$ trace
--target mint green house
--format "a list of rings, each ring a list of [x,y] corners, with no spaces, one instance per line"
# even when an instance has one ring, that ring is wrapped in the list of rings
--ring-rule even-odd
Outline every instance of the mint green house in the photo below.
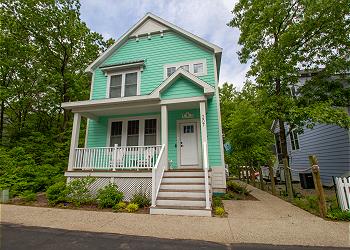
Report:
[[[74,112],[74,119],[68,169],[65,174],[69,181],[73,178],[81,178],[85,176],[95,176],[96,180],[91,188],[93,192],[111,182],[116,183],[125,196],[126,200],[130,199],[135,192],[146,192],[152,200],[151,214],[170,214],[207,216],[211,214],[211,193],[216,192],[225,192],[226,185],[218,89],[218,79],[222,52],[221,48],[174,25],[152,14],[148,13],[130,29],[113,45],[96,59],[85,71],[92,73],[92,79],[90,100],[64,103],[62,107]],[[80,122],[82,116],[87,118],[87,129],[84,148],[78,148]]]

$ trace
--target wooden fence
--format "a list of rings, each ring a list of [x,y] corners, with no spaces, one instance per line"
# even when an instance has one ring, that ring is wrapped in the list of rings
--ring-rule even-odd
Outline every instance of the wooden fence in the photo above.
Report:
[[[336,188],[337,196],[339,205],[342,210],[350,210],[350,177],[344,178],[346,177],[333,177]]]

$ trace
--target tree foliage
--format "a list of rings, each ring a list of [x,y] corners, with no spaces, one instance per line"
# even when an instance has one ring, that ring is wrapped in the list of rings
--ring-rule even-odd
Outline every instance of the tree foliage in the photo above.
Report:
[[[90,30],[80,18],[80,4],[78,0],[1,0],[0,5],[0,116],[0,178],[1,188],[11,188],[11,192],[16,195],[26,190],[43,191],[50,185],[62,177],[67,164],[70,130],[71,114],[60,107],[62,102],[88,99],[89,95],[91,77],[83,70],[114,40],[104,41],[101,35]],[[85,133],[83,128],[80,133]]]

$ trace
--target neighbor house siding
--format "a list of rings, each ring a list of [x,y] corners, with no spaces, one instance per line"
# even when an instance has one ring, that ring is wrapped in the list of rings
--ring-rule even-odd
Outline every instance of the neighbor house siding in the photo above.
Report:
[[[213,53],[178,34],[171,32],[165,32],[163,38],[159,34],[155,35],[152,35],[152,38],[142,37],[137,42],[135,38],[130,39],[105,61],[103,65],[108,65],[122,62],[142,59],[145,60],[145,66],[141,74],[141,95],[145,95],[150,93],[164,81],[164,65],[178,62],[189,61],[200,59],[206,59],[207,67],[207,75],[199,77],[200,78],[213,86],[215,85],[215,80],[213,58]],[[94,76],[94,84],[93,88],[92,99],[101,99],[106,98],[106,86],[107,78],[99,68],[96,68]]]
[[[350,150],[349,131],[334,125],[318,124],[312,129],[304,128],[304,133],[298,135],[300,150],[292,150],[290,136],[287,137],[287,146],[290,158],[290,165],[293,170],[301,170],[309,168],[310,166],[308,157],[311,155],[316,155],[320,169],[321,177],[323,184],[329,186],[333,185],[332,180],[332,176],[341,176],[350,172]],[[293,171],[292,170],[293,180],[299,180],[299,172]],[[279,132],[278,125],[274,131]]]

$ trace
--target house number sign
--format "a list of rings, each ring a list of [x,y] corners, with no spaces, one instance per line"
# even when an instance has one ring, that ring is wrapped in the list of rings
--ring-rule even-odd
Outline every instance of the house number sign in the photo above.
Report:
[[[206,122],[205,115],[203,114],[201,118],[203,118],[201,120],[203,128],[205,126]]]
[[[189,119],[193,118],[193,114],[189,112],[185,112],[187,113],[183,113],[182,116],[183,119]]]

